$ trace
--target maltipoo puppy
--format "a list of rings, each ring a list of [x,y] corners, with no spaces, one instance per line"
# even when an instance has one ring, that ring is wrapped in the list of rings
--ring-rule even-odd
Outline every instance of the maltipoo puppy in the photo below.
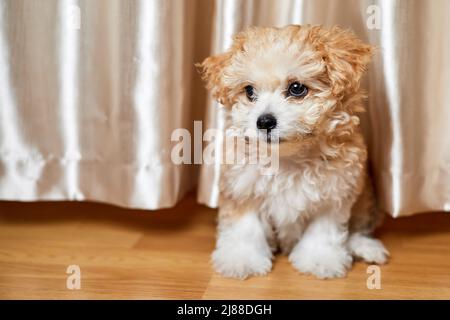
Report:
[[[283,28],[253,27],[236,35],[230,49],[224,53],[207,58],[201,65],[204,78],[213,95],[228,111],[233,129],[257,131],[257,140],[271,146],[276,145],[279,151],[278,169],[272,174],[261,174],[261,164],[239,163],[222,165],[220,188],[219,219],[217,243],[211,259],[217,272],[228,277],[245,278],[252,275],[265,275],[271,270],[273,255],[278,249],[289,256],[289,260],[298,271],[324,278],[344,277],[352,264],[353,257],[372,263],[386,263],[388,252],[380,241],[370,237],[381,216],[375,209],[372,192],[366,170],[367,153],[356,114],[364,109],[364,95],[360,89],[360,81],[371,58],[372,48],[358,39],[352,32],[336,27],[326,29],[320,26],[305,26],[291,25]]]

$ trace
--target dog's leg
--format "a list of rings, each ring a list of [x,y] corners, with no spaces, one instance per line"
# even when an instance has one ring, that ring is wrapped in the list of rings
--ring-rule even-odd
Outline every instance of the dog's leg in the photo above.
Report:
[[[239,216],[231,217],[221,218],[219,222],[219,228],[216,248],[212,255],[212,262],[216,271],[224,276],[244,279],[252,275],[263,275],[269,272],[272,266],[272,251],[268,244],[262,223],[256,212],[245,212]]]
[[[309,273],[321,278],[326,278],[345,277],[348,268],[352,265],[352,257],[347,248],[346,243],[348,235],[347,225],[344,217],[349,216],[349,213],[335,212],[331,212],[314,218],[307,227],[303,236],[291,252],[289,259],[296,269],[304,273]]]

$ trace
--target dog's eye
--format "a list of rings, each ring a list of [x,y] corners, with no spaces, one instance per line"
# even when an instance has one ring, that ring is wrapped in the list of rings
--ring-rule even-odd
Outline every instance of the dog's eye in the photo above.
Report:
[[[252,101],[256,100],[256,95],[255,97],[254,89],[251,85],[247,85],[244,89],[245,89],[246,95],[249,100]]]
[[[288,89],[288,96],[301,97],[302,97],[306,96],[308,92],[308,88],[302,84],[298,82],[294,82],[292,83],[291,83]]]

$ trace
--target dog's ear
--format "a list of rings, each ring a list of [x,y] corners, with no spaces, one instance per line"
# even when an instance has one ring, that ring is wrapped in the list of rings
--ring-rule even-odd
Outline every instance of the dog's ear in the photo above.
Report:
[[[321,45],[323,53],[323,59],[325,60],[328,74],[331,81],[333,95],[339,96],[348,92],[356,92],[359,87],[361,78],[366,70],[369,62],[374,51],[374,47],[365,43],[358,39],[354,33],[349,30],[345,30],[337,26],[327,31],[322,29]]]
[[[228,64],[230,60],[232,55],[230,52],[227,52],[222,54],[211,56],[205,59],[203,62],[196,65],[200,70],[203,79],[206,83],[206,88],[211,91],[212,95],[216,100],[222,104],[227,105],[228,101],[228,96],[229,90],[226,86],[223,80],[224,73],[224,69]]]
[[[227,84],[225,80],[226,76],[225,68],[231,63],[233,57],[236,53],[243,52],[244,44],[248,36],[248,33],[252,31],[252,28],[249,29],[238,33],[233,37],[233,41],[231,47],[226,52],[206,58],[203,62],[196,65],[199,68],[202,75],[202,79],[206,82],[206,88],[211,91],[212,95],[217,101],[226,106],[231,106],[232,102],[232,89]]]

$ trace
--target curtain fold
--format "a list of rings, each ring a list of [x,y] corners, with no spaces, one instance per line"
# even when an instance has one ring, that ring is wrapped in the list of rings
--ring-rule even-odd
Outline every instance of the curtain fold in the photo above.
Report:
[[[226,127],[224,110],[207,95],[194,64],[209,55],[223,51],[230,45],[232,35],[250,25],[281,26],[288,24],[319,24],[330,26],[336,24],[353,29],[362,39],[379,47],[364,83],[369,94],[368,111],[362,118],[370,153],[370,165],[380,206],[394,216],[402,216],[430,210],[450,210],[450,39],[445,31],[450,29],[450,1],[383,0],[141,0],[0,0],[0,199],[28,201],[41,200],[90,200],[143,209],[155,209],[172,206],[189,190],[198,184],[198,201],[216,207],[218,195],[219,163],[199,165],[175,165],[171,160],[171,134],[177,128],[188,128],[193,134],[193,120],[203,120],[203,129]]]

